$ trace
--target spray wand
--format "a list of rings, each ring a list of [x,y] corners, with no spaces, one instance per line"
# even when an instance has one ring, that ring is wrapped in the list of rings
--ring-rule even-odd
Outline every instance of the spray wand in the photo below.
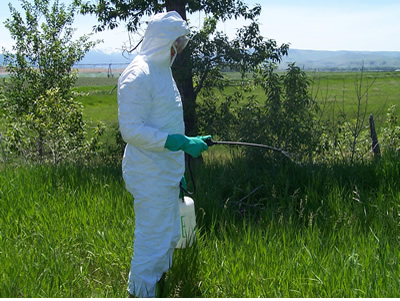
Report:
[[[282,153],[285,156],[291,160],[293,159],[290,157],[288,152],[283,150],[279,148],[274,147],[262,144],[252,143],[245,142],[225,141],[214,141],[210,138],[204,141],[208,146],[219,145],[231,145],[246,146],[263,148],[268,149],[273,151]]]
[[[218,145],[228,145],[243,146],[256,147],[268,149],[282,154],[286,157],[290,159],[291,161],[296,162],[290,156],[288,152],[276,147],[271,146],[262,144],[252,143],[247,142],[225,141],[214,141],[210,138],[207,139],[203,141],[209,146]],[[188,167],[190,174],[193,186],[193,192],[192,192],[187,191],[183,186],[181,182],[180,187],[186,194],[190,195],[194,194],[196,189],[194,179],[191,168],[191,156],[189,156],[188,159]],[[259,187],[255,190],[257,190],[262,187]],[[254,193],[255,191],[251,192]]]

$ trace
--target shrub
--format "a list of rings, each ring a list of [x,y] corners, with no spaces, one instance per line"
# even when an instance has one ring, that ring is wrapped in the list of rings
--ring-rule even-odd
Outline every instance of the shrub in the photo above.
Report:
[[[317,104],[311,96],[308,89],[310,82],[305,73],[293,64],[291,64],[284,75],[278,75],[274,66],[267,66],[256,82],[261,84],[266,94],[265,102],[261,102],[253,95],[245,96],[245,92],[251,91],[247,85],[244,89],[239,90],[232,95],[228,96],[218,104],[218,99],[210,92],[205,95],[203,103],[198,107],[199,125],[200,131],[206,133],[218,133],[219,137],[227,140],[246,141],[270,145],[299,155],[299,160],[311,160],[313,151],[316,146],[317,131],[318,127],[315,116],[318,109]],[[245,152],[249,157],[256,158],[258,150],[247,148]]]
[[[85,125],[83,121],[82,110],[82,106],[72,97],[68,99],[64,98],[59,89],[50,89],[43,95],[39,96],[36,100],[32,101],[32,109],[28,112],[21,114],[17,117],[12,114],[4,116],[6,128],[6,133],[8,149],[11,153],[21,155],[26,159],[43,161],[49,159],[56,163],[80,152],[85,142]]]
[[[391,105],[388,110],[387,114],[386,115],[387,117],[383,131],[381,141],[379,142],[386,151],[395,152],[399,151],[400,143],[400,127],[398,124],[398,119],[395,113],[396,106],[395,105]]]
[[[5,121],[6,135],[8,149],[27,158],[44,160],[50,157],[56,162],[80,151],[83,144],[85,126],[82,116],[82,109],[71,90],[77,78],[77,73],[72,71],[72,66],[83,58],[86,52],[95,46],[97,42],[89,42],[89,36],[83,36],[75,41],[71,39],[74,31],[71,27],[77,8],[77,4],[72,4],[67,8],[57,0],[50,6],[50,0],[36,0],[32,3],[26,0],[21,0],[21,5],[25,12],[25,18],[10,4],[11,17],[4,22],[5,26],[10,32],[11,36],[16,42],[11,52],[3,49],[6,68],[10,78],[5,81],[4,90],[4,97],[0,103],[0,111]]]

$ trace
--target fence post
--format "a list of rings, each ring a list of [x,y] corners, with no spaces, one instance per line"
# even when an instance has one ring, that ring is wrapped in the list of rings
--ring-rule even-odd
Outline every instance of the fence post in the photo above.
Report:
[[[108,69],[108,75],[107,73],[108,78],[112,77],[113,79],[114,76],[112,72],[111,64],[112,65],[110,62]]]
[[[378,140],[376,132],[375,127],[373,116],[372,113],[369,118],[370,128],[371,137],[372,145],[372,151],[374,152],[374,156],[376,157],[380,157],[380,149]]]

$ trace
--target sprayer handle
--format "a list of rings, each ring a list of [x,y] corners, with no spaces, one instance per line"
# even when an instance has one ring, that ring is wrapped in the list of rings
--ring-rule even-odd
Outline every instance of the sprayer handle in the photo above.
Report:
[[[214,140],[213,142],[211,138],[209,138],[203,141],[209,146],[213,146],[215,144]]]

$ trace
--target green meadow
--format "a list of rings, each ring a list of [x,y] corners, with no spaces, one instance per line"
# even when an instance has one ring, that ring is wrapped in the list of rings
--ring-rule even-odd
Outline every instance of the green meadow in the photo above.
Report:
[[[387,110],[391,104],[396,105],[396,112],[400,113],[400,72],[360,72],[308,72],[307,74],[311,82],[310,87],[310,91],[315,99],[319,102],[324,111],[324,118],[329,118],[333,115],[337,115],[342,111],[348,113],[350,117],[354,117],[357,106],[357,90],[361,88],[362,99],[361,100],[363,107],[367,106],[367,114],[374,114],[377,128],[381,126],[386,117]],[[87,76],[78,78],[76,90],[88,94],[80,99],[85,108],[85,118],[87,122],[93,126],[99,121],[104,122],[107,127],[118,127],[118,111],[116,95],[116,90],[117,78],[97,77],[92,77]],[[239,87],[234,83],[241,82],[239,73],[227,73],[227,76],[233,84],[224,89],[224,93],[233,94]],[[257,87],[250,92],[262,101],[265,99],[265,93],[261,87]]]
[[[267,161],[250,161],[244,158],[239,150],[217,145],[205,152],[203,158],[192,163],[196,191],[194,196],[198,229],[197,241],[191,248],[176,250],[173,265],[167,275],[163,297],[224,297],[229,298],[252,297],[287,297],[306,298],[331,297],[400,298],[400,158],[397,153],[385,153],[380,159],[351,164],[347,163],[298,165],[284,158],[277,165]],[[53,298],[128,297],[126,290],[134,239],[134,221],[133,198],[126,190],[122,179],[120,163],[108,164],[100,162],[92,165],[87,164],[49,165],[4,163],[0,165],[0,297],[42,297]],[[87,94],[81,98],[84,109],[84,117],[90,128],[102,121],[110,131],[116,129],[118,111],[114,78],[79,78],[76,89]],[[310,78],[316,77],[312,89],[331,115],[342,108],[351,115],[354,108],[356,73],[309,73]],[[373,113],[379,124],[384,120],[387,109],[391,104],[400,104],[399,91],[400,73],[368,73],[363,73],[363,84],[374,82],[368,93],[368,114]],[[189,191],[194,188],[187,171]],[[264,97],[262,90],[255,89],[260,98]],[[232,92],[238,88],[233,85],[226,90]]]

